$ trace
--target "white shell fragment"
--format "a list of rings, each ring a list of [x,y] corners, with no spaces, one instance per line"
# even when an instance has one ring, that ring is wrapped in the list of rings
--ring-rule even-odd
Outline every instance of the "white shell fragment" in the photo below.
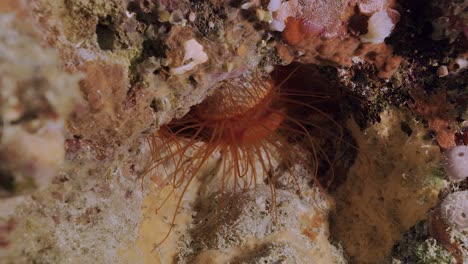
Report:
[[[205,62],[208,60],[208,55],[203,51],[204,47],[194,39],[190,39],[184,43],[185,53],[182,63],[185,65],[175,68],[171,69],[171,74],[176,75],[183,74],[191,70],[196,66]]]

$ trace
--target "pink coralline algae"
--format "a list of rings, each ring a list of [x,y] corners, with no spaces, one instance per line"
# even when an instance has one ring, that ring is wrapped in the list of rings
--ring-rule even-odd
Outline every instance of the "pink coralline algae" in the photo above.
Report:
[[[359,0],[357,4],[360,12],[364,14],[370,15],[381,10],[382,10],[390,5],[390,1],[374,0]]]
[[[316,0],[292,0],[281,4],[274,16],[274,22],[287,22],[287,19],[299,19],[303,22],[303,26],[307,34],[314,35],[319,35],[327,37],[333,37],[338,35],[342,35],[346,33],[346,29],[343,25],[342,20],[342,16],[345,12],[349,4],[349,0],[330,1]]]

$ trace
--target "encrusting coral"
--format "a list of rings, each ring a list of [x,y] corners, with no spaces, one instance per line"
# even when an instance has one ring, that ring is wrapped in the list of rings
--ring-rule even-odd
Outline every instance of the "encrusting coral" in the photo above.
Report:
[[[455,120],[455,115],[454,106],[447,102],[447,95],[446,91],[442,90],[429,94],[419,87],[417,87],[409,92],[414,101],[410,103],[410,107],[416,114],[420,115],[426,119],[429,125],[429,128],[434,131],[436,140],[441,147],[445,149],[450,149],[456,146],[455,138],[457,123]]]
[[[447,195],[439,206],[432,211],[429,218],[430,230],[431,235],[448,251],[450,252],[453,258],[455,258],[457,264],[465,261],[468,256],[468,252],[467,247],[468,243],[467,234],[468,223],[467,218],[467,211],[468,191],[457,191]]]
[[[468,191],[459,191],[461,192],[456,192],[448,195],[441,204],[441,208],[442,216],[447,223],[448,223],[450,227],[459,231],[468,231]]]

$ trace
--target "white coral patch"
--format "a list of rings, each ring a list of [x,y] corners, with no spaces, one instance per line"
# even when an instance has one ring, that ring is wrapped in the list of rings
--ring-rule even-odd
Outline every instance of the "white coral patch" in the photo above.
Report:
[[[204,47],[194,39],[190,39],[184,43],[185,54],[182,63],[183,65],[179,67],[171,69],[171,74],[178,75],[183,74],[191,70],[199,64],[205,63],[208,59],[207,55],[204,51]]]
[[[362,42],[379,43],[383,43],[385,38],[389,36],[393,29],[395,25],[386,10],[382,10],[373,14],[370,18],[368,22],[368,33],[360,37]]]
[[[456,192],[451,194],[446,197],[441,206],[442,212],[442,216],[446,222],[451,227],[459,231],[468,230],[468,191],[462,191]]]

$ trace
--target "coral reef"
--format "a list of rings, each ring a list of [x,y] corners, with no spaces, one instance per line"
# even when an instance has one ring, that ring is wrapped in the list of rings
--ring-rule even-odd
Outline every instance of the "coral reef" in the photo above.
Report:
[[[466,0],[428,1],[356,0],[0,0],[0,263],[465,263],[468,260],[466,147],[468,145],[468,76]],[[252,132],[241,152],[225,153],[233,149],[204,151],[211,140],[203,141],[194,127],[180,121],[190,117],[191,109],[211,103],[208,111],[211,118],[227,107],[209,100],[231,96],[241,101],[230,108],[233,116],[251,103],[260,104],[265,97],[237,80],[260,76],[259,81],[272,80],[279,97],[287,103],[269,110],[282,115],[281,121],[272,118],[262,111],[253,123],[243,124]],[[256,155],[250,153],[266,128],[275,127],[275,137],[269,137]],[[276,131],[278,126],[267,121],[283,122],[286,119],[295,125]],[[222,91],[223,84],[232,83],[232,89]],[[170,128],[166,138],[155,136]],[[238,189],[242,182],[252,182]]]

